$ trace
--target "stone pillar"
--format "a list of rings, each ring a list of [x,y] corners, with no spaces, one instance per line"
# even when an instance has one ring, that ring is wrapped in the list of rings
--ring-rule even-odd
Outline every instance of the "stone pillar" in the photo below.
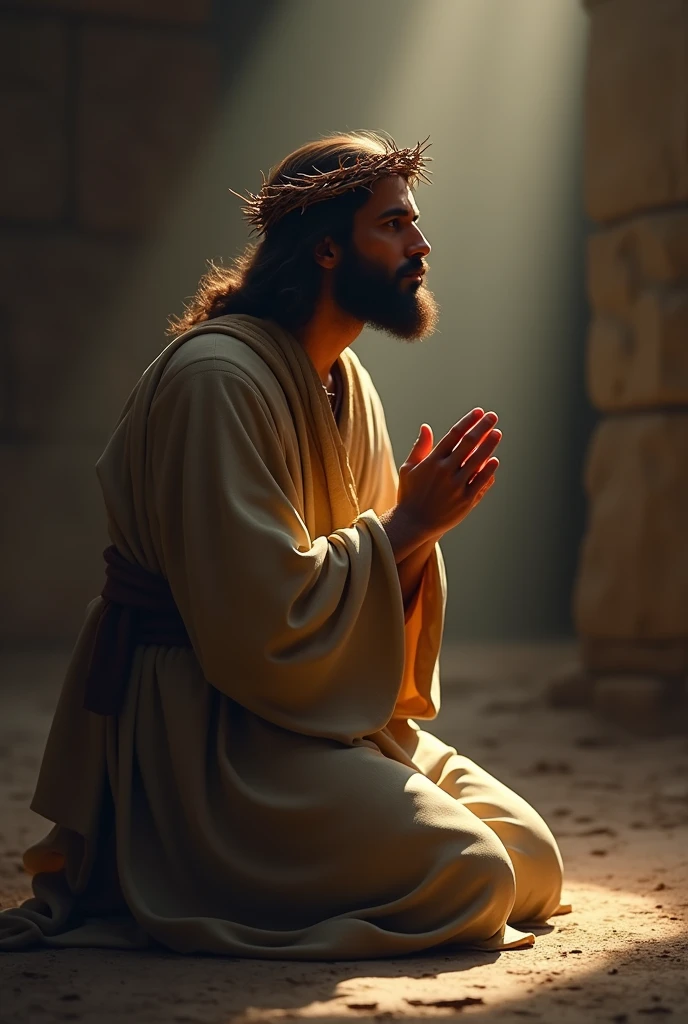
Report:
[[[585,473],[588,513],[587,531],[581,548],[573,600],[574,619],[581,644],[582,672],[577,700],[589,699],[601,712],[637,730],[656,733],[687,725],[685,685],[688,674],[688,0],[588,0],[590,35],[586,104],[585,195],[587,211],[594,224],[588,247],[588,288],[592,314],[587,343],[587,390],[591,401],[601,415],[589,445]],[[572,699],[564,679],[554,699]]]

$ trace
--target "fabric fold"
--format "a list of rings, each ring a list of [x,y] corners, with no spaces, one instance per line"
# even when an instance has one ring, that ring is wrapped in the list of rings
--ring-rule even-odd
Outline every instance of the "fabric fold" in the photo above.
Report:
[[[447,943],[500,949],[533,942],[509,921],[520,884],[499,837],[463,804],[459,792],[447,793],[424,773],[424,734],[411,719],[433,719],[440,703],[438,663],[447,593],[440,547],[431,552],[415,599],[405,614],[394,556],[379,517],[396,502],[397,475],[380,399],[365,368],[348,348],[337,361],[345,394],[337,424],[310,358],[293,337],[271,322],[233,315],[204,323],[171,343],[148,368],[133,391],[97,468],[106,508],[111,542],[124,560],[166,582],[192,647],[145,641],[134,646],[120,712],[107,718],[85,709],[86,684],[106,601],[100,596],[90,605],[63,684],[31,807],[55,825],[23,858],[35,895],[21,907],[0,913],[0,950],[89,945],[136,949],[155,942],[175,951],[289,959],[344,959],[399,955]],[[554,903],[555,871],[547,895],[537,906]],[[550,856],[538,833],[534,849]]]

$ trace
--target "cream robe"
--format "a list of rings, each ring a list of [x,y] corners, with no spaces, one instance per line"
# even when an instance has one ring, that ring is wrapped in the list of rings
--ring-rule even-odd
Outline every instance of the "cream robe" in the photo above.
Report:
[[[272,322],[232,315],[201,325],[171,343],[142,375],[97,466],[113,542],[128,559],[167,578],[194,648],[137,647],[122,713],[107,719],[82,709],[84,684],[101,598],[91,604],[62,689],[31,807],[57,826],[24,855],[36,895],[20,908],[0,913],[0,949],[18,949],[39,942],[53,946],[100,945],[130,948],[157,942],[177,951],[294,959],[364,958],[409,953],[447,942],[496,949],[532,943],[534,937],[505,923],[560,912],[561,859],[547,826],[523,800],[412,721],[434,718],[439,706],[438,662],[447,589],[439,547],[427,562],[419,592],[405,615],[393,552],[378,517],[396,502],[397,475],[380,400],[367,372],[349,348],[339,358],[345,390],[339,429],[311,360],[291,336]]]

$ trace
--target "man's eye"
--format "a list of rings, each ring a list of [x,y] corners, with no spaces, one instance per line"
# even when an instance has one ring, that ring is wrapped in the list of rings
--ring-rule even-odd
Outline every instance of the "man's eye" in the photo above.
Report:
[[[400,223],[399,218],[395,218],[387,222],[388,226],[391,225],[397,225]]]

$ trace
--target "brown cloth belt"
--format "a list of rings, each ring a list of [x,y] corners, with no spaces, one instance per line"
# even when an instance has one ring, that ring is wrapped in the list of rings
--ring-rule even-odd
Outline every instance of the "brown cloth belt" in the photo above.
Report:
[[[134,650],[137,645],[154,645],[190,647],[191,643],[183,621],[175,603],[167,580],[128,561],[111,544],[103,553],[106,564],[106,582],[101,594],[104,602],[97,626],[94,644],[87,674],[85,695],[83,707],[87,710],[103,715],[119,714],[130,672]]]

